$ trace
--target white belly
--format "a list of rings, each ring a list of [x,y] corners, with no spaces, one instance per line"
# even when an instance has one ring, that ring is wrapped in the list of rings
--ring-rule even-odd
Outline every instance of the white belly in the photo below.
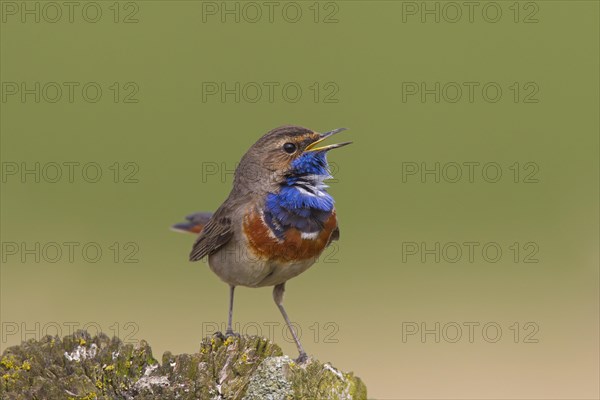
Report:
[[[256,257],[252,254],[244,254],[237,248],[231,244],[227,244],[217,252],[209,256],[208,262],[211,269],[217,276],[225,282],[231,285],[252,287],[273,286],[284,282],[302,273],[312,266],[316,262],[316,257],[300,261],[292,262],[283,262],[268,260]]]

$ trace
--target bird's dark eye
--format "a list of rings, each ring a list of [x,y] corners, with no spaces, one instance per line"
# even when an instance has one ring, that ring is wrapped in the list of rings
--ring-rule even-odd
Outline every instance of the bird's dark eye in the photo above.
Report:
[[[294,153],[295,152],[297,148],[295,144],[291,143],[287,142],[289,143],[285,143],[283,146],[284,151],[290,154]]]

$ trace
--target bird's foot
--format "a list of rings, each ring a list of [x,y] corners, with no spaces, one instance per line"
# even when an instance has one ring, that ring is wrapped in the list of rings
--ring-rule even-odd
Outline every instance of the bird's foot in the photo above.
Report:
[[[227,338],[232,337],[240,338],[242,336],[238,333],[234,332],[231,330],[227,330],[225,334],[226,339]]]
[[[229,338],[232,337],[239,338],[242,336],[238,333],[234,332],[231,330],[227,330],[224,335],[220,330],[214,333],[213,332],[213,336],[217,338],[222,341],[224,341]]]
[[[303,364],[308,361],[308,357],[306,353],[304,352],[302,352],[302,354],[301,352],[296,360],[295,358],[295,362],[298,364]]]

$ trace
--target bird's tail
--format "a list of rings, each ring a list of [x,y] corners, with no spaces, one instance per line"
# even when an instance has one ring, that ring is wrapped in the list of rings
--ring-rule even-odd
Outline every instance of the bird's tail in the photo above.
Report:
[[[175,224],[170,227],[173,231],[189,233],[199,234],[203,228],[210,219],[212,217],[212,213],[206,212],[201,212],[192,214],[185,217],[187,221],[185,222]]]

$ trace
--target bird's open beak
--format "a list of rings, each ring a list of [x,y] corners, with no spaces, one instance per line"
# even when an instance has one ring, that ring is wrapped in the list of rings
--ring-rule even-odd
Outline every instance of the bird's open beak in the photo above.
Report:
[[[310,144],[306,147],[305,151],[329,151],[329,150],[345,146],[353,142],[346,142],[318,147],[314,147],[318,144],[323,141],[327,138],[333,135],[342,131],[346,130],[348,128],[339,128],[328,132],[320,134],[320,138]]]

